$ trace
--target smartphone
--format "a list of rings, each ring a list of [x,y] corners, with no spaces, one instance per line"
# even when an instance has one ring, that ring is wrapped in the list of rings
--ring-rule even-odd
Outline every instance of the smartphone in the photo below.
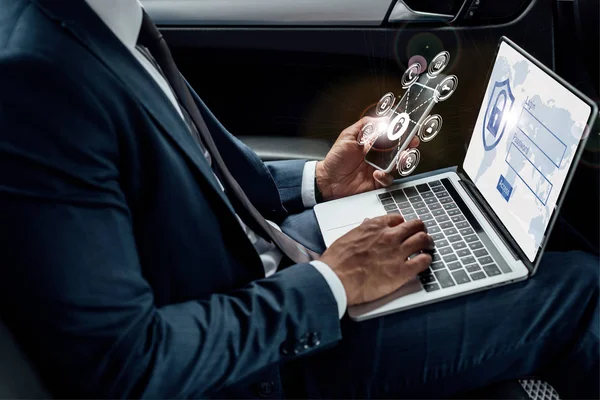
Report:
[[[418,132],[423,122],[428,116],[434,106],[439,100],[440,94],[438,86],[447,76],[440,74],[433,77],[424,72],[407,90],[395,106],[383,117],[383,121],[377,124],[377,139],[375,139],[365,157],[365,162],[389,174],[396,166],[400,155],[409,145],[412,139]]]

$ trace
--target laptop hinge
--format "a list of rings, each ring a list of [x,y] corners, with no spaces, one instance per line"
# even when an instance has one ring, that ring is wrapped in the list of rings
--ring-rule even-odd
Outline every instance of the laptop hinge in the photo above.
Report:
[[[519,260],[523,262],[527,268],[531,271],[533,270],[534,266],[528,259],[524,253],[503,225],[497,216],[492,211],[483,197],[476,188],[474,184],[461,172],[457,172],[460,178],[459,182],[463,188],[469,195],[486,219],[490,225],[502,240],[505,244],[515,260]]]

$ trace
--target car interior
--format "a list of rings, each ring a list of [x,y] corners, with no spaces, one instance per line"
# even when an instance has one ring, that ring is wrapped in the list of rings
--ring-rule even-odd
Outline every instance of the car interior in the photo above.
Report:
[[[446,73],[457,75],[460,84],[451,101],[438,104],[435,111],[444,116],[444,127],[436,139],[421,146],[421,161],[414,174],[461,164],[476,121],[489,73],[500,38],[506,36],[596,102],[599,98],[599,25],[600,6],[598,0],[255,0],[142,0],[143,5],[161,30],[182,73],[225,127],[253,149],[264,160],[295,159],[323,159],[340,132],[365,115],[371,115],[379,99],[387,92],[403,93],[401,78],[412,56],[420,55],[429,60],[442,51],[447,51],[453,56]],[[562,216],[586,235],[586,239],[597,252],[599,219],[600,128],[595,125],[561,212]],[[14,342],[7,328],[0,326],[0,398],[36,398],[49,396]],[[504,382],[470,393],[460,393],[458,398],[547,399],[561,396],[535,377],[523,377],[520,381]]]

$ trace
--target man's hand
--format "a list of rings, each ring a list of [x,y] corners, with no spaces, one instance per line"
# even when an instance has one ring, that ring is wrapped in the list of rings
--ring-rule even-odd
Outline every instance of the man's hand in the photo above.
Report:
[[[393,183],[393,175],[385,173],[364,162],[364,157],[368,150],[368,146],[363,146],[358,143],[358,138],[364,125],[374,118],[365,117],[342,132],[324,160],[317,163],[316,170],[317,185],[323,196],[324,201],[332,200],[389,186]],[[415,136],[409,147],[418,147],[419,139]]]
[[[423,250],[435,248],[433,240],[425,231],[424,223],[420,220],[412,220],[406,223],[400,215],[394,214],[363,221],[360,226],[354,229],[333,243],[321,257],[321,261],[330,266],[340,279],[345,289],[349,306],[371,301],[378,299],[396,290],[429,266],[432,260],[431,255],[424,253],[420,254],[408,260],[409,256]]]

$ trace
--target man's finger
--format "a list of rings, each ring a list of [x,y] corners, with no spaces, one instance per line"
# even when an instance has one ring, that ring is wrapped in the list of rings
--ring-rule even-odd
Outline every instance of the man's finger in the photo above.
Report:
[[[405,222],[404,218],[399,214],[390,214],[382,216],[376,217],[371,220],[381,227],[387,226],[390,227],[395,227]]]
[[[409,237],[401,243],[401,248],[407,258],[409,255],[420,252],[424,250],[434,250],[434,242],[430,235],[424,232],[417,232]]]
[[[426,232],[426,228],[424,222],[418,219],[408,221],[398,226],[394,227],[395,233],[397,235],[399,243],[402,243],[410,237],[420,232]]]
[[[377,181],[381,188],[382,187],[389,187],[393,182],[393,176],[384,172],[379,170],[375,170],[373,173],[373,178]]]
[[[358,141],[361,137],[363,127],[368,123],[374,121],[373,117],[367,117],[362,118],[349,127],[342,131],[342,136],[347,137],[349,136],[354,139]]]
[[[417,274],[427,269],[431,263],[432,259],[431,255],[426,253],[422,253],[406,261],[405,266],[416,275]]]
[[[417,148],[420,144],[420,139],[416,136],[414,136],[411,141],[409,145],[410,148]]]
[[[399,225],[405,222],[404,218],[399,214],[390,214],[382,217],[386,219],[386,225],[390,227],[394,227]]]
[[[373,117],[369,116],[365,116],[355,123],[356,126],[357,124],[359,128],[365,127],[364,126],[368,123],[375,123],[377,119]]]

